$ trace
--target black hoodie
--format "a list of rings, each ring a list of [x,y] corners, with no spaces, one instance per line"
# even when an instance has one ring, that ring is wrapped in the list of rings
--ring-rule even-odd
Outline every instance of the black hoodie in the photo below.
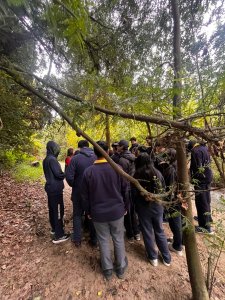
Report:
[[[121,153],[120,158],[118,164],[122,166],[123,170],[131,176],[133,176],[135,172],[135,165],[134,163],[136,158],[130,151],[126,150],[125,151]]]
[[[49,141],[46,147],[47,151],[47,155],[43,162],[43,168],[46,180],[45,189],[47,193],[52,195],[61,194],[63,190],[64,186],[63,179],[65,178],[65,174],[64,174],[58,161],[57,160],[57,156],[59,155],[60,149],[59,145],[57,144],[53,141]]]

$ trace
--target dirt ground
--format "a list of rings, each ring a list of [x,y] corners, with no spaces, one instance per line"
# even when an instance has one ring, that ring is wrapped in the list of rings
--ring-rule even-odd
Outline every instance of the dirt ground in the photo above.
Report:
[[[100,271],[99,250],[90,248],[87,242],[87,237],[82,243],[82,248],[77,248],[69,241],[59,245],[54,245],[51,241],[46,196],[43,188],[39,183],[31,184],[25,183],[21,184],[15,183],[6,173],[0,179],[0,288],[0,300],[8,300],[33,299],[37,300],[48,299],[60,300],[87,299],[147,299],[168,300],[191,299],[191,291],[185,255],[181,258],[172,253],[172,263],[170,267],[166,267],[161,262],[157,268],[152,267],[146,259],[143,241],[130,244],[126,241],[126,248],[129,264],[125,280],[119,280],[115,275],[109,283],[105,281]],[[216,278],[213,299],[225,299],[225,257],[223,253],[216,274]],[[67,231],[72,231],[72,207],[70,199],[71,189],[66,185],[64,196],[65,202],[65,218]],[[197,236],[198,244],[204,270],[207,255],[202,236]],[[214,204],[222,192],[213,192]],[[166,235],[171,236],[169,228],[165,224]]]

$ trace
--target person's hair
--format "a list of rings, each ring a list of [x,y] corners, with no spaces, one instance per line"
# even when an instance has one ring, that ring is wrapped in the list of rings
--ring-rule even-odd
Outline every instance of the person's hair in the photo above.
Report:
[[[174,148],[169,148],[166,152],[167,154],[169,163],[172,164],[177,160],[176,151]]]
[[[136,158],[135,162],[135,166],[136,170],[134,176],[134,178],[138,179],[143,187],[147,189],[148,191],[153,192],[159,190],[161,187],[161,182],[157,181],[158,176],[158,172],[155,168],[152,160],[148,153],[142,153]]]
[[[73,156],[74,149],[72,148],[68,148],[67,152],[67,156]]]
[[[152,138],[149,134],[147,137],[146,135],[146,140],[149,139],[151,140]]]
[[[104,141],[98,141],[96,142],[106,153],[108,150],[108,146],[106,142]],[[98,158],[102,157],[103,156],[94,146],[94,152]]]
[[[131,137],[130,140],[131,141],[136,141],[136,138],[135,137]]]
[[[78,148],[89,147],[89,144],[87,140],[80,140],[78,143]]]

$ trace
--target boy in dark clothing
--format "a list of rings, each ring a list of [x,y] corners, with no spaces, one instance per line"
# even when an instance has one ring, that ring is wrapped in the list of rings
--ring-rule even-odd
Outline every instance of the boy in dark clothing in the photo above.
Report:
[[[111,145],[113,150],[113,154],[112,154],[111,158],[114,162],[118,164],[120,157],[119,152],[118,154],[117,148],[119,144],[117,142],[113,142],[115,143],[111,143],[113,144]]]
[[[69,235],[64,233],[63,222],[64,211],[63,194],[64,185],[63,180],[65,176],[57,159],[60,149],[58,145],[53,141],[49,141],[46,148],[47,150],[47,155],[43,162],[43,168],[46,180],[45,189],[48,197],[49,217],[50,222],[52,229],[51,233],[55,236],[52,241],[56,244],[66,241],[69,237]]]
[[[208,233],[212,233],[211,224],[210,226],[211,218],[211,204],[210,189],[210,185],[212,181],[212,172],[210,166],[210,156],[207,148],[204,144],[199,144],[195,141],[190,141],[188,147],[191,152],[191,159],[190,170],[192,181],[194,185],[195,193],[195,201],[198,217],[199,227],[196,227],[196,232],[201,233],[207,232]]]
[[[170,206],[164,210],[166,217],[169,223],[170,228],[173,234],[173,242],[169,244],[169,249],[174,252],[180,256],[184,255],[183,254],[182,249],[183,248],[182,243],[182,228],[181,211],[181,207],[180,203],[170,204]],[[177,184],[177,179],[176,156],[176,150],[172,148],[168,148],[165,152],[161,157],[161,162],[159,162],[160,171],[164,178],[166,186],[166,192],[170,191],[173,186]],[[176,201],[176,191],[171,191],[171,194],[167,197],[167,201]]]
[[[96,158],[93,149],[89,148],[89,144],[87,140],[82,140],[78,142],[78,147],[80,148],[80,152],[73,157],[66,171],[66,179],[68,183],[72,188],[73,215],[73,233],[72,240],[77,248],[81,245],[82,218],[83,210],[81,204],[80,191],[81,193],[81,183],[83,178],[83,174],[86,168],[92,165]],[[90,225],[90,243],[94,246],[96,243],[96,236],[92,224],[88,224]]]
[[[126,229],[126,233],[127,237],[130,242],[133,242],[135,238],[138,242],[140,239],[140,231],[138,226],[138,222],[133,201],[131,195],[130,187],[130,183],[128,183],[129,195],[129,208],[126,215],[125,214],[124,223]],[[118,163],[123,169],[123,170],[131,176],[133,176],[135,172],[135,163],[134,163],[136,158],[128,149],[129,143],[125,140],[120,140],[118,144],[118,151],[120,155],[120,158]]]
[[[136,210],[138,214],[146,251],[146,253],[150,263],[154,266],[158,266],[158,252],[156,249],[155,242],[162,256],[164,265],[169,266],[171,261],[171,256],[168,247],[167,241],[162,224],[163,218],[163,207],[159,203],[151,201],[150,202],[146,201],[144,197],[140,193],[133,185],[132,188],[132,194],[135,202]],[[165,187],[165,183],[162,175],[159,171],[155,169],[149,155],[146,153],[141,153],[137,158],[135,162],[136,166],[136,170],[134,176],[140,183],[145,189],[152,193],[162,193]]]
[[[122,279],[128,264],[125,254],[124,235],[124,215],[127,210],[127,181],[122,178],[109,164],[102,156],[102,154],[95,149],[95,154],[97,155],[97,159],[94,164],[85,170],[82,185],[82,201],[83,207],[93,221],[96,230],[99,243],[101,258],[101,264],[104,276],[108,280],[112,277],[113,267],[113,263],[111,258],[110,241],[111,237],[113,241],[115,254],[116,272],[118,278]],[[106,143],[99,140],[98,144],[104,151],[108,152],[108,147]]]
[[[131,148],[130,146],[129,150],[132,154],[133,153],[133,149],[138,147],[139,145],[137,142],[136,138],[134,137],[133,136],[130,140],[131,144]]]

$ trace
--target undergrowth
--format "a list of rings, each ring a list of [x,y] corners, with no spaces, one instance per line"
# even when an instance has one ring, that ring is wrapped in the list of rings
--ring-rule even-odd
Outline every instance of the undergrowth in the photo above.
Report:
[[[36,167],[31,166],[30,163],[26,162],[22,162],[22,163],[15,165],[17,166],[13,169],[12,174],[13,178],[17,181],[20,182],[29,181],[27,182],[40,181],[42,184],[44,181],[44,176],[43,171],[42,164]]]

